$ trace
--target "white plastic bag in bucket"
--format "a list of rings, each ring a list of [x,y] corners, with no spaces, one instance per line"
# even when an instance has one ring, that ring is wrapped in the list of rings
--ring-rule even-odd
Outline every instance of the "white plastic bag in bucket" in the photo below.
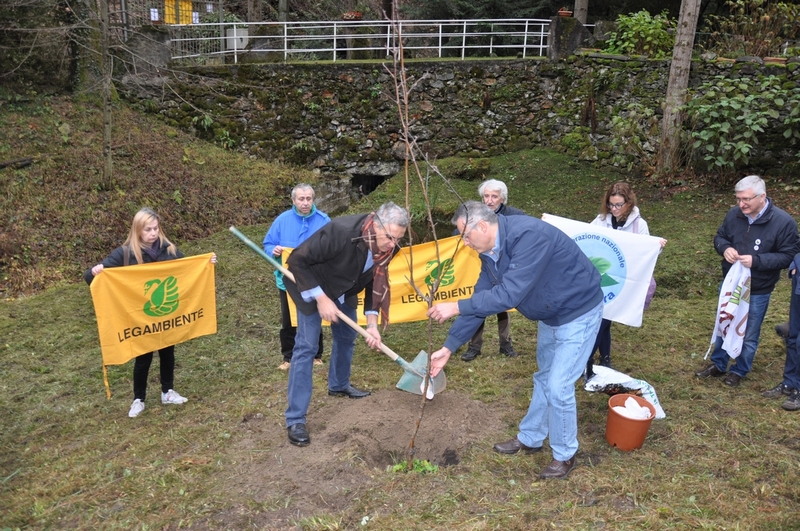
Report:
[[[621,393],[639,394],[654,406],[656,412],[655,419],[662,419],[667,417],[660,404],[654,388],[650,384],[645,381],[632,378],[628,375],[604,366],[595,365],[593,369],[595,375],[585,383],[584,389],[589,392],[601,392],[612,396]]]

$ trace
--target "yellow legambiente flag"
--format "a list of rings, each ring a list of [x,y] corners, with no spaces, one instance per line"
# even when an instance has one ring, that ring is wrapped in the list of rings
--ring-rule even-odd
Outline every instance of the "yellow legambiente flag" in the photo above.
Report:
[[[92,280],[90,287],[98,325],[104,370],[106,365],[121,365],[139,355],[183,342],[196,337],[216,333],[217,329],[214,266],[210,261],[213,253],[167,261],[123,267],[106,268]],[[110,391],[106,380],[107,393],[110,397]]]
[[[414,281],[422,295],[428,295],[429,287],[440,274],[443,274],[434,302],[455,301],[471,297],[481,269],[480,259],[474,250],[461,244],[454,256],[460,237],[456,236],[439,240],[439,259],[437,259],[435,241],[402,248],[390,263],[388,270],[391,295],[390,322],[395,323],[427,320],[428,303],[410,286],[410,256],[413,250]],[[363,309],[363,294],[359,297],[358,322],[363,325],[367,324]],[[289,301],[292,323],[296,326],[296,307],[289,296]],[[284,248],[283,264],[292,250]]]
[[[414,289],[410,282],[410,256],[413,251],[414,282],[422,295],[428,295],[429,288],[440,275],[442,279],[433,302],[452,302],[471,297],[481,269],[481,263],[477,252],[461,244],[455,252],[461,238],[457,236],[439,240],[439,259],[436,253],[436,241],[415,245],[411,248],[403,247],[391,261],[389,267],[389,279],[391,287],[391,299],[390,320],[395,323],[427,320],[428,304]],[[363,300],[360,298],[359,317],[366,322],[362,312]]]

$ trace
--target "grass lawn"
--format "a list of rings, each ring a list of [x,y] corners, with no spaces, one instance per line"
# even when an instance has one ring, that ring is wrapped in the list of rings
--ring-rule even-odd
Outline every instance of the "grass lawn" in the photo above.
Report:
[[[83,282],[67,283],[0,305],[0,412],[0,529],[290,529],[471,530],[574,529],[581,530],[696,529],[799,530],[800,417],[758,394],[781,380],[785,348],[772,329],[788,317],[789,281],[782,279],[773,296],[752,372],[738,389],[695,378],[710,338],[721,268],[711,240],[733,199],[733,190],[691,185],[657,186],[645,180],[633,183],[652,234],[669,239],[656,268],[658,290],[641,328],[613,325],[612,361],[616,369],[653,384],[668,418],[654,421],[643,447],[630,453],[615,450],[604,439],[608,397],[578,390],[580,465],[566,481],[540,481],[537,474],[551,460],[550,450],[530,456],[502,456],[491,451],[492,444],[513,437],[530,400],[531,376],[535,370],[536,325],[513,313],[512,333],[519,358],[497,356],[494,318],[487,320],[484,354],[469,364],[454,355],[447,367],[448,389],[426,406],[419,426],[418,457],[431,456],[440,466],[431,473],[391,472],[391,465],[402,459],[419,416],[419,400],[393,388],[402,371],[385,357],[371,352],[357,340],[352,382],[373,391],[372,397],[357,401],[327,397],[324,370],[315,371],[315,391],[310,410],[311,446],[301,449],[289,446],[283,425],[287,373],[278,370],[280,307],[270,267],[225,230],[180,246],[186,255],[217,252],[218,333],[177,346],[176,388],[191,400],[183,406],[162,406],[158,401],[158,360],[151,369],[147,410],[135,420],[126,417],[131,398],[131,364],[107,368],[113,398],[105,398],[95,318],[89,291]],[[606,186],[623,177],[550,151],[530,151],[493,159],[490,176],[510,185],[510,203],[537,217],[544,213],[590,221]],[[383,341],[405,357],[439,348],[448,327],[413,323],[392,325]],[[389,199],[404,204],[404,185],[395,177],[351,209],[363,212]],[[797,199],[771,178],[767,188],[776,203],[796,215]],[[444,216],[456,203],[444,188],[434,193],[434,208]],[[477,181],[453,181],[453,185],[465,198],[476,198]],[[238,227],[250,238],[260,243],[268,224]]]

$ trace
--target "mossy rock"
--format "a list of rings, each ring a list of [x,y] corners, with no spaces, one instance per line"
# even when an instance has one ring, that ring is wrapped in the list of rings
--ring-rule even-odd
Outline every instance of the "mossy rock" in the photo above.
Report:
[[[559,141],[560,145],[566,150],[573,153],[580,153],[592,144],[586,131],[582,128],[576,128],[574,131],[567,134]]]
[[[491,159],[487,158],[449,158],[440,160],[437,165],[444,175],[450,178],[456,178],[466,180],[479,180],[489,174],[491,167]]]
[[[531,142],[530,138],[522,136],[523,137],[514,137],[508,140],[506,147],[509,152],[514,152],[531,149],[533,147],[533,143]]]
[[[506,149],[501,145],[491,146],[486,152],[486,155],[490,157],[500,156],[506,152]]]

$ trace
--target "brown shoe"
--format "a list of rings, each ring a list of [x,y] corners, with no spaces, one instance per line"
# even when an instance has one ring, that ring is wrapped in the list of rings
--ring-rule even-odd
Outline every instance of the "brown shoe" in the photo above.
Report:
[[[720,370],[712,363],[707,367],[703,370],[695,373],[696,376],[701,378],[714,377],[720,377],[726,375],[725,371]]]
[[[540,474],[540,478],[545,479],[563,479],[576,467],[577,463],[576,457],[574,456],[566,461],[553,460]]]
[[[504,454],[515,454],[521,451],[528,453],[535,453],[541,451],[543,447],[529,447],[521,443],[516,437],[506,442],[495,444],[493,448],[496,452]]]
[[[723,383],[729,386],[734,387],[738,387],[743,377],[731,372],[726,377],[723,381]]]

